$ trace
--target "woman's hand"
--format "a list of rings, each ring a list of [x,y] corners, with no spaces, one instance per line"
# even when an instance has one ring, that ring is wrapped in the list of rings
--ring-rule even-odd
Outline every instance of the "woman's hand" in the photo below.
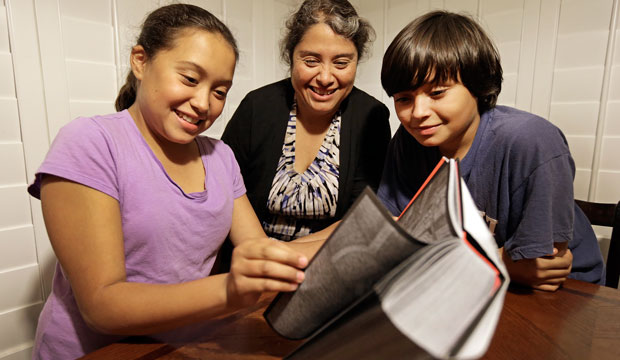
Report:
[[[263,291],[295,291],[304,278],[303,270],[308,264],[307,257],[276,240],[265,238],[254,240],[247,240],[242,242],[234,248],[231,264],[231,271],[227,276],[226,287],[228,307],[241,307],[248,306],[256,302]]]
[[[524,285],[529,286],[535,289],[547,291],[556,291],[563,283],[571,272],[573,256],[571,251],[567,247],[567,243],[555,243],[553,254],[533,259],[524,259],[513,261],[506,252],[500,249],[501,254],[512,281]]]

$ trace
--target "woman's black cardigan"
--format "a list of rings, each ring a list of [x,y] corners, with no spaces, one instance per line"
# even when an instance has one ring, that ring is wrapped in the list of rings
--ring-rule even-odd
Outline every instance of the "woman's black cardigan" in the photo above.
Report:
[[[294,91],[290,79],[285,79],[249,92],[242,101],[227,125],[222,138],[232,149],[240,166],[247,191],[247,195],[261,223],[267,213],[267,199],[281,154],[290,111],[293,103]],[[362,91],[354,87],[349,96],[341,103],[340,158],[338,200],[334,221],[341,219],[363,189],[368,185],[376,192],[380,181],[388,144],[391,137],[389,122],[389,111],[384,104]]]

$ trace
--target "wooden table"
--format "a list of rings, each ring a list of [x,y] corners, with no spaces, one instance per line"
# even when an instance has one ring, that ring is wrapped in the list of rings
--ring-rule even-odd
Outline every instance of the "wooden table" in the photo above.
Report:
[[[527,290],[519,288],[511,288],[506,296],[504,307],[497,329],[485,359],[620,359],[620,291],[569,279],[562,289],[554,293]],[[168,344],[154,343],[147,338],[134,338],[125,342],[112,344],[87,355],[83,359],[133,359],[137,360],[166,359],[279,359],[294,350],[302,342],[286,340],[274,333],[263,320],[262,315],[271,298],[264,298],[255,306],[224,318],[214,320],[213,331],[202,336],[198,342],[176,347]]]

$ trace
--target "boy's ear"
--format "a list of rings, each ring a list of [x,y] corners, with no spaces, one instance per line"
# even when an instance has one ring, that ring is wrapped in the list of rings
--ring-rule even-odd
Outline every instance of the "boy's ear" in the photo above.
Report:
[[[145,66],[147,61],[147,55],[144,49],[141,45],[137,45],[132,48],[130,56],[130,65],[133,73],[137,80],[142,80],[143,75]]]

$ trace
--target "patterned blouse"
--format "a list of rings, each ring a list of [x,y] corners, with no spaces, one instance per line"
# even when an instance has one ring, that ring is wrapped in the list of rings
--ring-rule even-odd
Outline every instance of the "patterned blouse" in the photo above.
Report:
[[[267,235],[285,241],[289,241],[322,229],[331,223],[330,219],[335,216],[338,197],[340,131],[341,115],[339,110],[334,116],[317,156],[305,172],[300,174],[294,169],[295,155],[296,121],[296,102],[290,113],[282,151],[268,198],[267,205],[270,215],[262,224]]]

